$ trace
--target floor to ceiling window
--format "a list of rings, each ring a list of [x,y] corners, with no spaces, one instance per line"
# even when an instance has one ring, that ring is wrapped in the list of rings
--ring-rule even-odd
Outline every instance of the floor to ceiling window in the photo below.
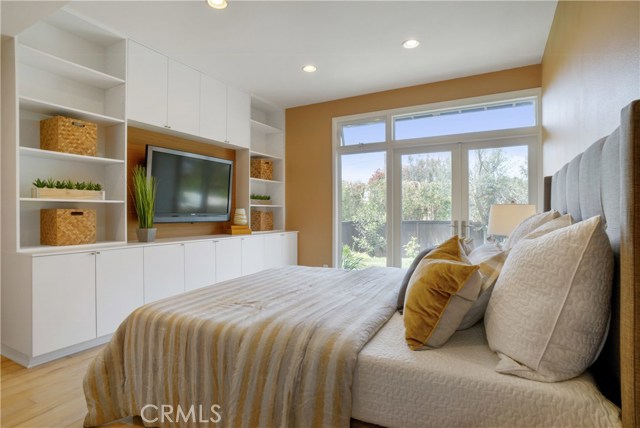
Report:
[[[372,266],[407,266],[421,249],[438,244],[454,234],[470,237],[480,243],[485,240],[490,205],[497,203],[538,203],[539,171],[538,157],[540,134],[537,91],[526,91],[498,96],[334,119],[335,139],[335,220],[334,249],[336,265],[351,269]]]

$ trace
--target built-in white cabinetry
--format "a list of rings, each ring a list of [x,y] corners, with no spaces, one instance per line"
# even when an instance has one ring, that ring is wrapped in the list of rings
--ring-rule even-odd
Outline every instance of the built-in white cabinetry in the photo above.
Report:
[[[185,279],[184,244],[149,246],[144,248],[144,303],[150,303],[168,297],[183,293],[185,290]]]
[[[95,259],[96,273],[96,305],[97,337],[113,333],[124,319],[134,310],[144,304],[143,271],[144,261],[142,248],[132,248],[128,249],[108,250],[97,251]]]
[[[227,141],[227,86],[207,75],[200,74],[200,110],[199,115],[200,137],[221,142]]]
[[[284,265],[298,265],[298,239],[297,232],[291,232],[289,233],[283,233],[279,235],[282,237],[283,243],[283,249]]]
[[[96,25],[90,25],[69,11],[62,10],[30,27],[13,39],[6,38],[3,43],[2,80],[3,113],[2,134],[2,181],[7,184],[3,190],[3,251],[39,252],[48,247],[40,245],[40,210],[48,208],[78,209],[95,209],[97,213],[97,244],[126,243],[126,127],[125,123],[126,87],[126,39]],[[86,156],[40,149],[40,122],[58,115],[97,123],[97,156]],[[31,193],[33,181],[39,178],[100,183],[106,192],[106,200],[73,200],[58,198],[34,198]]]
[[[216,241],[208,241],[185,243],[184,249],[185,259],[185,291],[189,291],[216,283]]]
[[[256,235],[258,236],[245,237],[241,238],[242,251],[242,275],[247,275],[258,272],[264,269],[265,255],[265,240],[263,236]]]
[[[96,296],[95,257],[94,253],[78,253],[80,254],[58,255],[34,258],[32,266],[33,318],[32,353],[34,357],[96,338]]]
[[[242,276],[242,248],[241,239],[226,239],[220,240],[216,243],[216,256],[215,260],[216,276],[216,282],[220,282],[236,278]]]
[[[138,43],[130,40],[129,45],[128,76],[128,118],[141,124],[151,125],[180,133],[242,148],[248,148],[250,144],[250,120],[251,99],[250,95],[238,89],[224,84],[202,73]]]
[[[285,122],[285,115],[283,110],[253,96],[251,102],[251,119],[250,123],[251,133],[250,139],[251,143],[249,154],[250,160],[257,159],[264,159],[273,162],[273,176],[270,180],[252,177],[249,178],[249,194],[267,195],[271,197],[271,205],[254,204],[249,201],[250,215],[257,210],[273,212],[274,231],[285,230],[285,189],[284,176],[285,166],[284,162],[285,148],[284,128]]]

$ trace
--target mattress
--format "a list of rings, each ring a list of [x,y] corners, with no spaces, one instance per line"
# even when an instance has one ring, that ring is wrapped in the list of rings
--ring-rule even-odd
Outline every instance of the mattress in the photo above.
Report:
[[[589,427],[621,427],[619,408],[605,398],[598,390],[591,375],[587,373],[567,381],[555,383],[545,383],[497,373],[493,370],[499,358],[488,348],[482,322],[467,330],[457,332],[442,348],[422,351],[411,351],[404,341],[404,328],[402,316],[397,312],[359,353],[354,376],[352,418],[390,428],[433,427],[566,427],[572,426]]]

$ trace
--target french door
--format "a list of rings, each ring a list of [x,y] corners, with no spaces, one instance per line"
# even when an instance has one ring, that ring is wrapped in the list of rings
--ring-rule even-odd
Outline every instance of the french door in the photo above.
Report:
[[[500,203],[538,203],[538,168],[537,137],[516,137],[507,139],[478,141],[469,143],[451,143],[394,150],[391,176],[387,231],[387,266],[407,267],[420,250],[443,242],[454,234],[473,239],[476,244],[484,242],[490,205]]]

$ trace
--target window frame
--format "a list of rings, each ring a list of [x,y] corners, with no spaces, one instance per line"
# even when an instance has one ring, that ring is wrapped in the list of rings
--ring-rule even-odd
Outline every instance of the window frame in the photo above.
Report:
[[[543,196],[541,191],[543,179],[541,161],[542,139],[541,118],[541,88],[530,89],[434,103],[338,117],[332,118],[332,200],[333,204],[332,211],[332,262],[335,267],[339,267],[341,252],[339,247],[342,240],[340,223],[341,207],[341,182],[342,172],[340,159],[343,154],[350,154],[386,151],[387,203],[387,243],[389,247],[387,254],[387,266],[396,265],[395,234],[396,205],[400,204],[400,195],[394,195],[395,182],[399,180],[395,170],[397,153],[423,149],[430,150],[431,146],[439,146],[456,143],[460,144],[460,152],[464,152],[486,142],[531,137],[535,139],[535,147],[529,147],[530,177],[529,187],[530,201],[538,207],[542,206]],[[394,118],[398,116],[446,110],[468,108],[517,101],[533,100],[535,104],[535,125],[527,127],[446,135],[399,140],[395,140]],[[385,130],[386,142],[360,144],[341,146],[341,130],[342,126],[384,117],[386,123]],[[466,162],[460,162],[460,168],[466,168]]]

